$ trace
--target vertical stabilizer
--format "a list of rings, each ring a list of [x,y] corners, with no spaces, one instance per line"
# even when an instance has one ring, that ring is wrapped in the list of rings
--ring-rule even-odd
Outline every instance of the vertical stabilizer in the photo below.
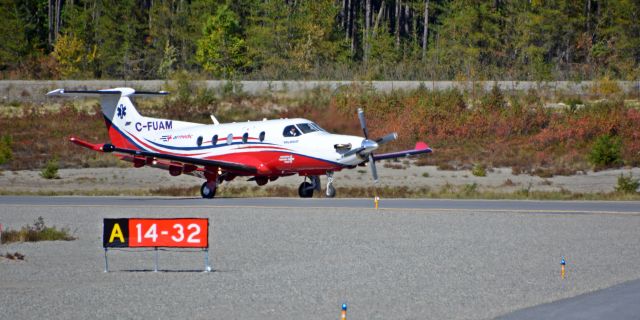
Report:
[[[82,91],[59,89],[53,90],[46,95],[51,96],[81,96],[85,95],[94,96],[99,96],[101,108],[105,121],[111,142],[115,146],[121,148],[147,150],[149,146],[145,141],[165,132],[190,127],[198,124],[186,122],[145,117],[139,114],[134,105],[131,99],[132,96],[147,95],[165,95],[168,93],[163,91],[157,92],[148,92],[136,91],[130,88],[115,88],[113,89],[91,91]]]

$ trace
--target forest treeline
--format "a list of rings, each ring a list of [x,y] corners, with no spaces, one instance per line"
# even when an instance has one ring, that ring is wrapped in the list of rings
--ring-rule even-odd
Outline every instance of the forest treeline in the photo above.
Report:
[[[186,72],[203,78],[276,80],[281,79],[440,80],[580,80],[602,78],[636,80],[640,75],[640,2],[636,0],[524,0],[520,1],[486,0],[188,0],[0,0],[0,79],[165,79],[178,72]]]

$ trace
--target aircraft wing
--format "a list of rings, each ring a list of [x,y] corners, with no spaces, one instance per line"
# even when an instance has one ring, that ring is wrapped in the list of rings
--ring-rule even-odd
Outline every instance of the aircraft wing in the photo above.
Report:
[[[172,155],[154,152],[121,148],[116,147],[111,144],[103,144],[105,145],[93,144],[73,137],[69,139],[76,144],[95,151],[111,153],[112,152],[123,154],[127,154],[135,156],[151,157],[152,158],[170,160],[189,164],[205,166],[216,167],[251,174],[256,174],[258,171],[256,167],[238,163],[223,161],[203,159],[188,157]]]
[[[414,149],[395,152],[382,154],[377,154],[373,155],[373,160],[382,160],[387,159],[404,157],[414,155],[426,153],[431,153],[432,149],[424,142],[417,142]]]

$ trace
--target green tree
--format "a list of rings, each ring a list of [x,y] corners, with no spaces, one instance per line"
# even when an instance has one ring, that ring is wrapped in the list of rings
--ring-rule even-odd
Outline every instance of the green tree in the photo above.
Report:
[[[28,52],[28,48],[24,31],[24,24],[19,13],[17,3],[11,0],[0,0],[0,28],[0,34],[2,34],[2,41],[0,41],[0,70],[5,69],[18,64],[22,57]]]
[[[145,64],[145,55],[148,51],[149,43],[147,19],[148,15],[135,0],[106,0],[100,1],[94,0],[92,11],[94,32],[93,40],[97,48],[97,53],[95,67],[95,73],[97,77],[131,78],[145,78],[149,69]]]
[[[228,6],[224,5],[218,8],[215,15],[210,17],[204,27],[202,37],[197,43],[196,58],[205,71],[209,72],[216,76],[227,78],[233,77],[247,67],[249,63],[246,53],[246,46],[241,31],[238,19],[234,12],[230,10]]]
[[[291,47],[289,41],[289,21],[291,14],[291,7],[283,1],[263,1],[254,6],[250,14],[249,23],[245,29],[247,36],[247,48],[249,57],[251,57],[251,69],[256,70],[262,69],[264,73],[273,70],[268,76],[272,78],[281,78],[280,73],[283,66],[288,66],[288,53]]]
[[[84,71],[87,62],[92,60],[93,55],[86,52],[84,42],[73,35],[60,35],[57,38],[52,55],[56,60],[58,64],[58,69],[59,75],[63,78],[81,78],[85,77]]]
[[[489,2],[478,0],[459,0],[451,2],[445,11],[441,24],[437,29],[440,38],[439,49],[436,54],[439,62],[449,78],[467,79],[469,80],[478,79],[483,72],[486,77],[486,72],[493,66],[497,66],[504,55],[501,51],[500,36],[502,17],[497,7],[493,6],[493,2]]]
[[[294,67],[295,67],[304,74],[309,72],[315,67],[321,66],[334,61],[336,57],[340,54],[340,43],[337,36],[333,32],[335,24],[335,18],[338,13],[338,8],[333,0],[318,0],[302,2],[294,8],[291,26],[290,40],[291,44],[289,54]]]
[[[597,25],[595,33],[595,40],[591,52],[596,63],[600,69],[600,74],[609,74],[616,78],[631,80],[637,79],[638,75],[638,63],[640,60],[640,24],[637,19],[640,14],[640,3],[631,0],[598,2],[597,19]]]

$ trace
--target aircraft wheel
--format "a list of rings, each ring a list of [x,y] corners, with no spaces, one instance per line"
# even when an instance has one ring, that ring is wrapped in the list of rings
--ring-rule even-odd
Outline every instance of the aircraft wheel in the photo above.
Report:
[[[332,185],[328,185],[326,191],[326,197],[330,198],[334,198],[336,195],[336,190]]]
[[[210,183],[205,181],[202,185],[200,190],[202,198],[210,199],[214,197],[216,193],[217,187],[216,187],[214,182]]]
[[[314,192],[313,186],[311,183],[307,182],[303,182],[299,187],[299,196],[302,198],[311,198],[313,195],[313,190]]]

